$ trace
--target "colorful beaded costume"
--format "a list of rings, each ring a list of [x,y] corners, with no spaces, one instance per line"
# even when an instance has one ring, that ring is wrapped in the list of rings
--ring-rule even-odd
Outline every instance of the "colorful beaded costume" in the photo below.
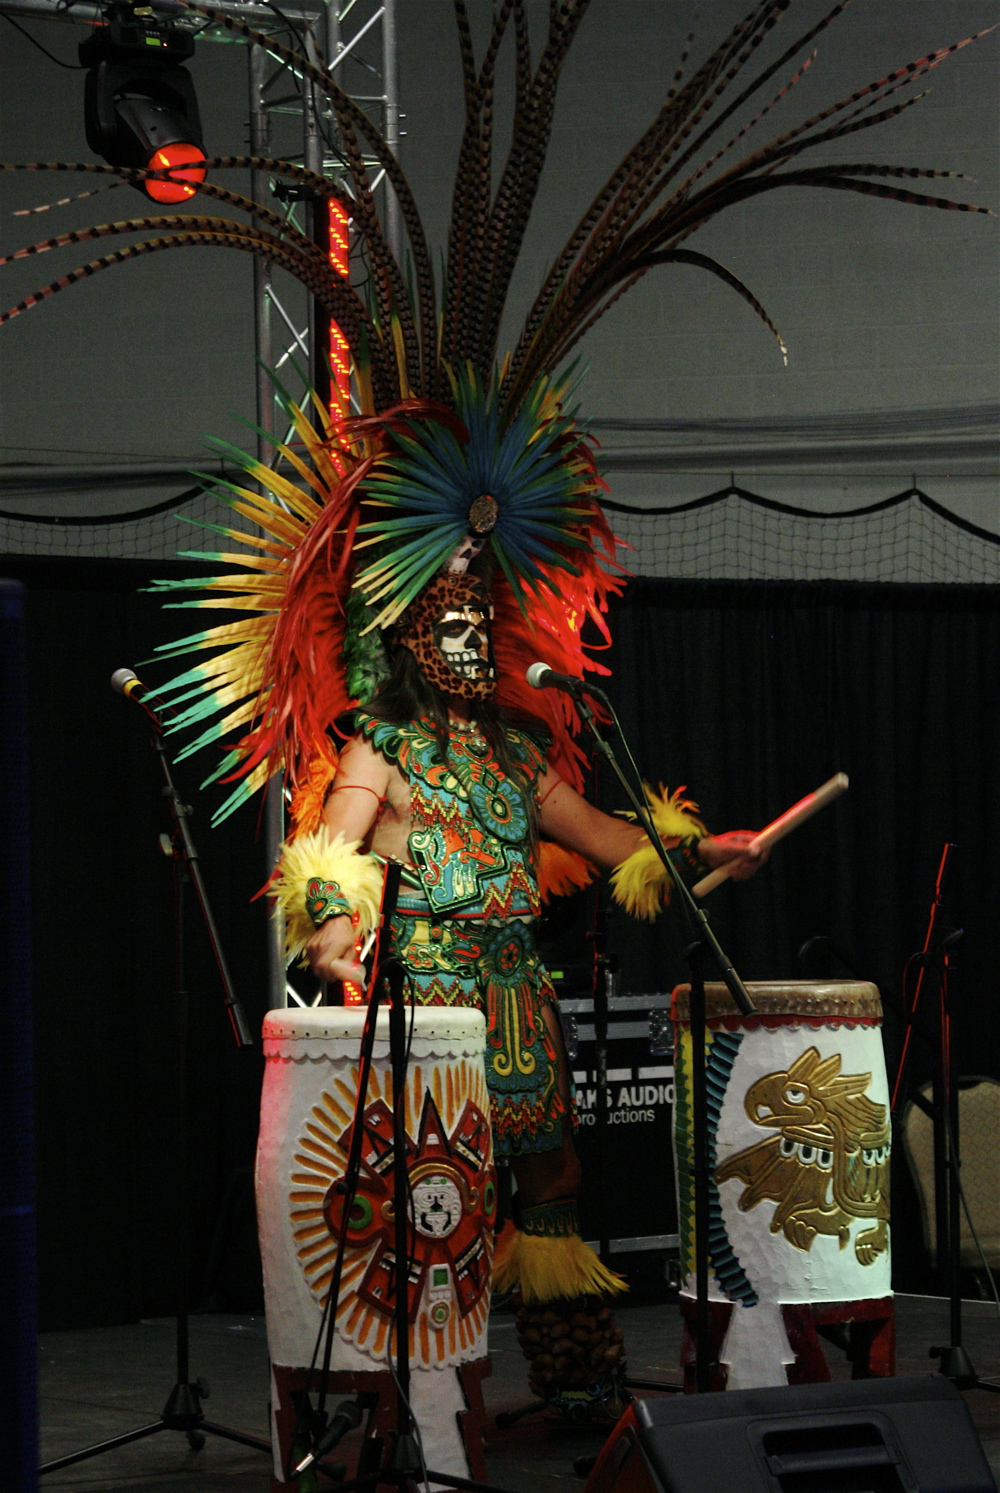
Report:
[[[417,876],[404,880],[394,921],[394,948],[407,970],[413,1000],[418,1004],[476,1006],[487,1015],[486,1075],[491,1098],[494,1145],[499,1155],[524,1154],[558,1147],[569,1116],[557,1082],[558,1056],[542,1016],[542,1005],[556,1002],[555,992],[536,952],[533,922],[541,908],[532,842],[533,791],[545,761],[542,749],[522,731],[507,731],[522,778],[520,783],[505,774],[485,739],[473,729],[452,731],[447,762],[443,762],[431,722],[399,727],[360,714],[356,720],[361,735],[387,760],[398,767],[410,785],[412,826],[408,841]]]

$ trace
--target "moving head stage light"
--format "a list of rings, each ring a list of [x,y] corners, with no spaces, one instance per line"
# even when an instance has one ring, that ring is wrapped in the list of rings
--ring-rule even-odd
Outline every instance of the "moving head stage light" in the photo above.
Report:
[[[121,4],[105,10],[105,21],[79,46],[79,59],[88,70],[85,93],[85,122],[88,145],[111,165],[162,170],[176,168],[167,179],[150,178],[136,185],[157,203],[175,204],[194,196],[194,184],[205,179],[201,123],[193,82],[182,64],[195,54],[194,38],[189,32],[155,19],[151,8]]]

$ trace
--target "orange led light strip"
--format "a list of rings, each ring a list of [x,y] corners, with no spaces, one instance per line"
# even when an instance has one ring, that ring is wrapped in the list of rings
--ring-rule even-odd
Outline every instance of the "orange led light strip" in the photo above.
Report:
[[[333,418],[341,418],[350,411],[350,357],[348,343],[337,323],[331,319],[329,326],[329,353],[332,383],[330,413]],[[349,223],[347,211],[342,204],[333,198],[328,198],[328,260],[334,271],[346,278],[349,272]]]

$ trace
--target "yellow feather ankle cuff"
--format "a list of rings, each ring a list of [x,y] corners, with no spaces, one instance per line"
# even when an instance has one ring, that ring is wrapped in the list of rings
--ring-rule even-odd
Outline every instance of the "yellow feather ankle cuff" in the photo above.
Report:
[[[669,903],[670,879],[654,847],[647,842],[614,869],[611,877],[614,898],[633,916],[654,920],[661,906]],[[671,796],[661,783],[659,794],[644,785],[654,824],[665,846],[674,847],[683,839],[701,840],[708,833],[696,815],[697,805],[682,798],[683,789],[679,789]]]
[[[332,840],[324,828],[313,834],[300,836],[285,845],[270,891],[276,908],[284,915],[286,926],[286,957],[290,961],[301,955],[317,929],[306,907],[306,888],[312,879],[336,882],[359,921],[358,930],[363,938],[378,925],[383,882],[383,868],[371,856],[357,853],[361,841],[347,842],[339,832]]]
[[[518,1290],[525,1304],[539,1304],[562,1298],[572,1299],[582,1296],[604,1296],[618,1294],[628,1289],[626,1281],[606,1268],[592,1249],[576,1234],[557,1237],[527,1234],[515,1229],[501,1237],[493,1264],[493,1289],[499,1291]]]

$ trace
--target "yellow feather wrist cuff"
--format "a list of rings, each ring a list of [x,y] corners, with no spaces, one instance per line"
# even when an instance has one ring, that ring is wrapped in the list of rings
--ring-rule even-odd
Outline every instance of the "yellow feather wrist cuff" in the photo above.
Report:
[[[357,916],[360,936],[366,937],[378,924],[383,882],[383,869],[371,856],[357,853],[360,841],[346,842],[340,833],[331,838],[324,828],[313,834],[300,836],[285,845],[270,891],[276,908],[284,916],[286,929],[286,957],[290,961],[301,955],[316,930],[317,922],[310,910],[311,901],[315,912],[317,905],[315,890],[309,884],[319,882],[324,889],[335,883],[336,892],[326,892],[326,916],[335,915],[341,898],[344,912]]]
[[[633,916],[653,921],[661,906],[669,903],[670,879],[654,847],[646,842],[614,869],[611,880],[614,899]],[[661,785],[658,794],[644,784],[654,825],[664,845],[673,848],[682,840],[699,840],[707,835],[706,827],[696,816],[697,805],[680,797],[684,789],[679,789],[672,795]]]

